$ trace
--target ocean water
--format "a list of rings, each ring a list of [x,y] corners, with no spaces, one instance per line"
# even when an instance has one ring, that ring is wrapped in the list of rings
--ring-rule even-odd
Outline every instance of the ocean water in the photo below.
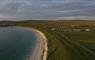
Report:
[[[32,52],[34,47],[32,46],[34,46],[36,42],[36,38],[35,34],[31,31],[18,27],[0,27],[0,60],[24,60],[24,59],[29,52],[30,48],[32,48],[31,50]]]

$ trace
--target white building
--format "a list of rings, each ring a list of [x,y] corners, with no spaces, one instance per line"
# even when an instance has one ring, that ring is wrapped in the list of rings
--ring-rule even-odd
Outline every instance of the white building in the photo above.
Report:
[[[90,29],[85,29],[85,31],[90,31]]]

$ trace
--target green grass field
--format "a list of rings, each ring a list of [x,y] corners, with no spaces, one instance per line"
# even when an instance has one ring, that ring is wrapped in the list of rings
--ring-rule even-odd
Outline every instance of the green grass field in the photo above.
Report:
[[[60,24],[56,23],[51,23],[47,22],[49,23],[43,22],[45,23],[39,22],[33,22],[35,23],[31,22],[25,22],[23,23],[19,22],[21,23],[16,23],[17,26],[22,26],[31,27],[39,30],[44,33],[48,40],[48,45],[49,49],[48,52],[48,56],[47,60],[95,60],[95,31],[83,31],[85,30],[79,31],[72,31],[72,29],[77,29],[75,28],[84,29],[88,28],[93,29],[94,29],[94,27],[92,28],[93,27],[90,28],[90,25],[89,27],[85,26],[87,27],[82,26],[84,27],[74,27],[72,28],[66,25],[65,26],[59,23]],[[69,31],[65,31],[68,29],[69,27]]]

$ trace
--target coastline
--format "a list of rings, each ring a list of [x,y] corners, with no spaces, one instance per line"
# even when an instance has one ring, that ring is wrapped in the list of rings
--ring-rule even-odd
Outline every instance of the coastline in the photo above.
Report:
[[[31,55],[31,51],[30,50],[28,57],[27,55],[26,60],[46,60],[47,59],[48,45],[47,40],[44,34],[38,30],[37,29],[29,28],[25,28],[29,30],[30,30],[35,33],[35,34],[37,37],[37,42],[34,47],[32,54]]]

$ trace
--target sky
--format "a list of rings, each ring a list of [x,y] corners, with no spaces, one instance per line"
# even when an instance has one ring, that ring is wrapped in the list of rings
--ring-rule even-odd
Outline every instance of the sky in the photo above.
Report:
[[[32,19],[39,20],[43,19],[41,20],[48,19],[52,19],[50,20],[55,19],[71,19],[84,18],[86,19],[95,18],[95,0],[0,0],[0,20],[17,20]]]

